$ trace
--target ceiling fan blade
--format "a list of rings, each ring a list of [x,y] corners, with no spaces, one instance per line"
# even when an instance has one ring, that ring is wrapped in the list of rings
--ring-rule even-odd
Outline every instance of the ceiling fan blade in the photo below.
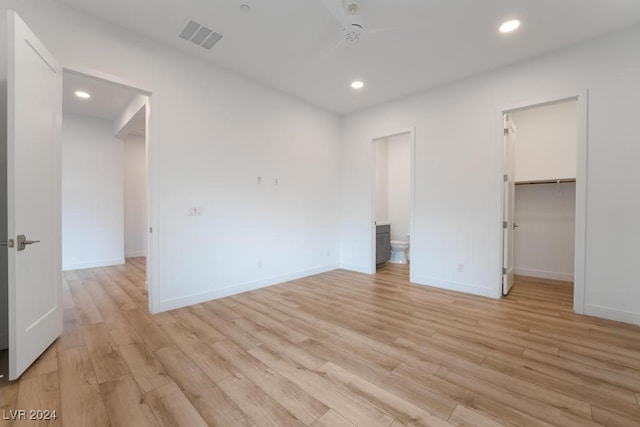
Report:
[[[316,59],[319,60],[323,60],[325,59],[333,53],[345,45],[345,41],[343,37],[341,37],[338,41],[333,43],[329,45],[323,49],[316,55]]]
[[[373,30],[365,30],[363,34],[364,38],[373,40],[395,42],[404,41],[402,42],[413,41],[418,41],[427,39],[431,34],[426,30],[411,28],[404,28],[398,27],[396,28],[385,28]]]
[[[349,24],[347,17],[347,14],[344,8],[342,0],[319,0],[325,7],[336,19],[343,28],[347,27]]]

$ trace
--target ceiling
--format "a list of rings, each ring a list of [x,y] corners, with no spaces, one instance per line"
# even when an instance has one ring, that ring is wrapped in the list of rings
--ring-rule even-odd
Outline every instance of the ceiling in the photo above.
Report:
[[[137,93],[133,90],[116,84],[92,78],[71,73],[65,72],[63,75],[63,111],[112,121],[116,119]],[[75,91],[83,91],[90,94],[92,98],[86,99],[82,99],[75,96]]]
[[[114,83],[69,72],[63,72],[63,112],[76,114],[111,121],[115,121],[138,93],[134,90]],[[141,136],[145,136],[145,119],[143,109],[132,118],[128,128],[130,134]],[[88,93],[91,97],[87,99],[78,98],[75,94],[76,90]]]
[[[359,42],[331,50],[342,38],[342,26],[323,3],[332,1],[339,4],[342,0],[58,0],[122,27],[132,30],[334,112],[346,113],[378,104],[418,91],[493,69],[620,29],[640,22],[640,0],[362,0],[360,12],[366,31],[393,29],[372,34],[365,33]],[[189,17],[225,36],[210,52],[177,37]],[[514,16],[522,21],[521,29],[507,36],[496,31],[500,23]],[[348,86],[355,78],[364,81],[365,87],[357,92]],[[239,6],[244,3],[251,7],[251,13],[244,13]]]

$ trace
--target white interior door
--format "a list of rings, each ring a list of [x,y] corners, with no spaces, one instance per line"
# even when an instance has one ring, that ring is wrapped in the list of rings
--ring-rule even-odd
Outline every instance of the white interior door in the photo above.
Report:
[[[514,220],[515,192],[515,153],[516,127],[510,115],[504,115],[504,157],[503,161],[504,169],[504,178],[503,233],[503,267],[502,271],[503,295],[507,295],[513,286],[514,278],[514,236],[515,224]]]
[[[8,66],[7,206],[9,316],[9,376],[11,380],[18,378],[62,332],[61,219],[61,156],[62,90],[62,68],[15,12],[8,12],[9,45]]]

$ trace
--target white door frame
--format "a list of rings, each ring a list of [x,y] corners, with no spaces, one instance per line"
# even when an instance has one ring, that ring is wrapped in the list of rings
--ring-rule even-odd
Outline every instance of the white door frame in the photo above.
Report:
[[[415,241],[414,223],[415,193],[415,126],[403,129],[383,135],[370,138],[371,143],[369,149],[371,169],[371,204],[370,219],[369,223],[371,228],[371,235],[370,245],[371,251],[370,274],[375,274],[376,270],[376,227],[375,223],[376,205],[376,165],[375,144],[378,140],[392,137],[404,134],[409,134],[410,157],[410,229],[411,241]],[[410,281],[413,282],[413,270],[409,262],[410,276]]]
[[[514,104],[498,110],[496,120],[496,136],[498,156],[498,176],[500,199],[499,231],[502,243],[503,223],[504,219],[502,206],[504,205],[503,182],[503,172],[505,168],[503,156],[503,116],[516,111],[566,101],[577,100],[577,148],[576,171],[576,207],[574,252],[575,250],[574,277],[574,311],[578,314],[584,314],[585,298],[586,260],[586,244],[587,240],[586,229],[587,210],[588,126],[588,89],[578,91],[561,94],[553,94],[536,99]],[[496,296],[501,298],[502,290],[502,284],[500,280],[496,285]],[[504,251],[503,242],[500,246],[500,274],[502,271],[502,255]]]
[[[146,278],[148,285],[148,308],[150,313],[157,313],[159,309],[159,293],[158,286],[159,258],[158,209],[159,192],[158,185],[158,132],[159,123],[158,116],[159,96],[157,90],[105,73],[84,67],[75,65],[62,67],[64,72],[107,82],[131,89],[143,95],[147,96],[149,100],[146,104],[145,127],[146,165],[146,186],[148,239],[147,240],[147,267]]]
[[[505,296],[510,292],[514,279],[514,263],[515,221],[515,149],[514,145],[517,144],[517,126],[514,122],[510,114],[503,114],[503,128],[505,132],[503,139],[503,175],[506,179],[503,178],[503,221],[502,286],[502,295]]]

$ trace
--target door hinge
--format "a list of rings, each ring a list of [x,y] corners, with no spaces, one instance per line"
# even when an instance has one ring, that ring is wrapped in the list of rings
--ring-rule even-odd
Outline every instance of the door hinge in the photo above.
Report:
[[[509,130],[508,128],[504,128],[504,134],[505,136],[509,135]]]
[[[508,182],[508,176],[506,173],[503,177],[504,182]]]
[[[152,227],[149,227],[149,233],[153,233],[153,231]]]
[[[508,228],[508,223],[507,221],[503,221],[503,228],[506,229]]]
[[[502,272],[503,276],[505,274],[507,274],[507,270],[506,267],[503,267]]]

